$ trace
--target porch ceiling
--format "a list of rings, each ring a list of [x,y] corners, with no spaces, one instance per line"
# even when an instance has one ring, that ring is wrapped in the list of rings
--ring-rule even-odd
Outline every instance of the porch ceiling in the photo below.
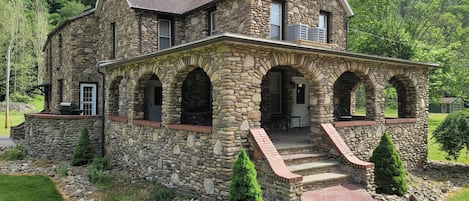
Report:
[[[326,56],[345,58],[350,59],[367,61],[377,63],[384,63],[410,66],[414,66],[432,68],[436,68],[440,66],[438,64],[418,62],[394,58],[371,55],[334,50],[311,46],[297,44],[287,41],[281,41],[269,39],[251,37],[244,35],[225,32],[225,33],[212,36],[199,40],[179,45],[152,53],[131,57],[124,59],[116,60],[102,61],[97,65],[100,67],[109,67],[143,62],[148,59],[152,59],[161,56],[202,47],[219,43],[235,43],[245,45],[261,46],[265,48],[287,49],[290,51],[298,51],[309,54],[318,54]]]

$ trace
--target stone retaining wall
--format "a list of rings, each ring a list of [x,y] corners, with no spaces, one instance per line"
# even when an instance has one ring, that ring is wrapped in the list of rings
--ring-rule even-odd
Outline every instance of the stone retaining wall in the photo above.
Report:
[[[97,154],[101,154],[102,132],[102,121],[100,116],[83,116],[61,115],[37,114],[27,114],[25,117],[25,125],[24,123],[25,136],[23,144],[28,155],[39,158],[54,160],[70,160],[81,133],[82,128],[88,128],[90,140],[93,147]]]

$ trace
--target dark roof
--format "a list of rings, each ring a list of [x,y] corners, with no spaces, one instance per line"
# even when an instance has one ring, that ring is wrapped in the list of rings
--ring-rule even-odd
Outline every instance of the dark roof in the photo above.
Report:
[[[450,104],[457,100],[457,98],[455,97],[445,97],[447,98],[442,98],[441,102],[444,104]]]
[[[204,5],[216,1],[214,0],[128,0],[127,2],[131,8],[136,8],[140,9],[157,11],[167,13],[179,14],[183,14],[190,11],[200,7]]]

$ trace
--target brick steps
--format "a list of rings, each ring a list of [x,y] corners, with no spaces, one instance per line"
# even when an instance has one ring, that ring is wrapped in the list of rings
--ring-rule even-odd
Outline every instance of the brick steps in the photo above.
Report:
[[[337,161],[327,160],[329,161],[319,161],[294,165],[287,165],[288,168],[291,172],[302,175],[312,175],[321,173],[334,172],[340,171],[340,163]]]

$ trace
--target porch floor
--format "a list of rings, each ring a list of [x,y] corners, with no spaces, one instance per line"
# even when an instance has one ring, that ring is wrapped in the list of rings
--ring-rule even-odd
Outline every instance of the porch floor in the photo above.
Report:
[[[303,127],[301,128],[290,128],[287,130],[274,130],[266,131],[269,136],[271,139],[274,145],[277,149],[283,149],[299,147],[307,146],[311,146],[310,139],[310,127]]]

